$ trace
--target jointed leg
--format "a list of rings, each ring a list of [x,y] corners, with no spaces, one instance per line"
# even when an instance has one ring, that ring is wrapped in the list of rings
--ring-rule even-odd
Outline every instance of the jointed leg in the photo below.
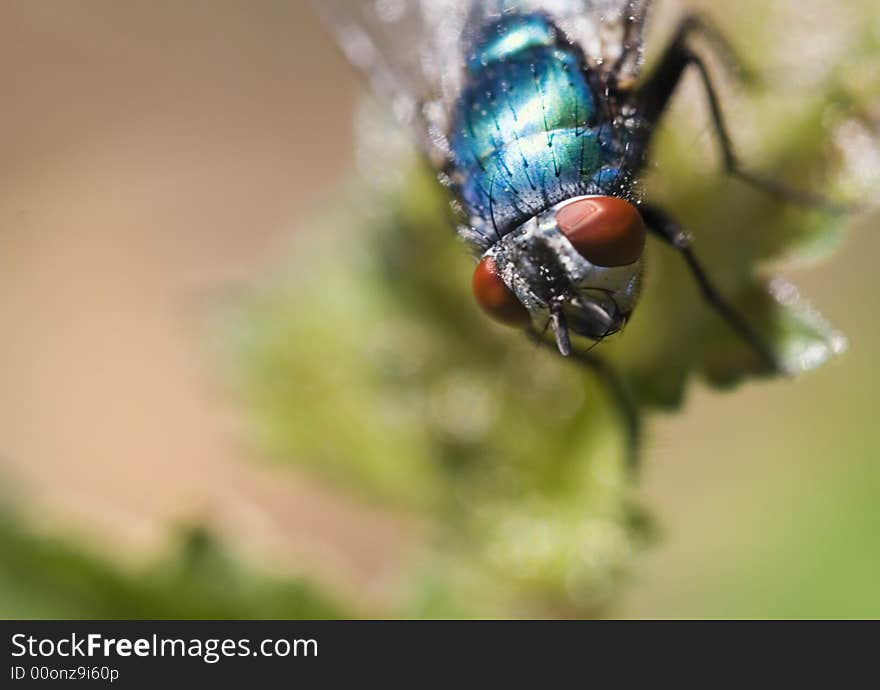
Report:
[[[575,349],[570,353],[570,358],[575,360],[594,371],[601,383],[608,392],[621,415],[626,439],[627,462],[632,472],[637,469],[641,439],[641,420],[640,413],[626,383],[616,370],[606,361],[591,351],[580,351]],[[543,338],[541,334],[531,329],[526,332],[534,342],[545,347],[556,349],[551,342]]]
[[[640,209],[643,218],[650,231],[673,247],[680,253],[697,283],[704,299],[753,350],[760,355],[770,372],[785,373],[784,366],[771,346],[748,322],[739,312],[720,295],[691,248],[689,237],[682,229],[679,224],[660,208],[644,203]]]
[[[735,71],[741,75],[745,74],[728,44],[712,26],[695,16],[688,16],[681,23],[672,41],[657,66],[637,94],[638,110],[652,130],[662,116],[686,68],[692,65],[697,70],[704,88],[725,171],[742,181],[788,202],[800,205],[818,207],[834,212],[846,211],[844,206],[834,204],[819,195],[791,188],[768,176],[748,171],[741,166],[735,153],[721,108],[719,99],[708,70],[703,60],[692,50],[690,38],[696,31],[709,40],[729,66],[735,66]]]

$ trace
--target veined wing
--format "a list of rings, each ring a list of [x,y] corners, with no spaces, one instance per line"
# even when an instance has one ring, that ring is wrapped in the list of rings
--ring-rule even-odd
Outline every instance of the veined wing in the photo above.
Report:
[[[642,32],[650,0],[316,0],[315,7],[331,26],[341,48],[352,62],[367,74],[376,92],[389,101],[396,118],[415,129],[423,148],[437,166],[442,166],[449,154],[447,137],[450,115],[465,78],[469,36],[492,18],[508,12],[541,13],[548,15],[570,40],[580,46],[590,67],[624,85],[631,83],[637,75],[642,59]]]

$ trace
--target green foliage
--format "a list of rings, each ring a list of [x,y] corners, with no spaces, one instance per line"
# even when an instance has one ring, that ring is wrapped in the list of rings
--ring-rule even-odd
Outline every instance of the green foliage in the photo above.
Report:
[[[181,535],[180,546],[167,557],[149,567],[136,570],[122,568],[63,539],[40,535],[5,512],[0,519],[0,618],[87,618],[108,619],[123,618],[146,619],[332,618],[344,615],[334,602],[311,586],[297,580],[283,580],[254,572],[235,562],[201,528],[190,529]]]
[[[483,318],[469,295],[471,265],[452,235],[446,197],[429,172],[415,164],[400,184],[368,186],[354,193],[347,208],[317,217],[298,233],[295,257],[282,273],[228,310],[223,345],[262,447],[280,459],[300,463],[347,489],[416,514],[426,527],[424,553],[411,569],[409,593],[398,602],[398,612],[408,615],[516,615],[526,613],[601,614],[654,530],[636,500],[619,410],[590,372]],[[681,106],[674,108],[656,146],[657,167],[645,186],[693,231],[696,249],[722,291],[771,340],[793,373],[815,367],[843,348],[844,339],[782,282],[769,291],[764,271],[768,262],[821,256],[835,247],[849,217],[794,208],[718,173],[711,142],[694,147],[693,119]],[[642,409],[679,407],[693,374],[725,387],[760,371],[756,357],[700,299],[695,285],[673,249],[651,242],[645,295],[625,333],[602,344],[601,352],[613,362]],[[842,67],[780,112],[772,93],[754,100],[761,133],[753,148],[763,155],[753,163],[790,184],[840,194],[848,174],[827,134],[854,110]],[[372,171],[407,165],[375,150]],[[853,47],[846,59],[855,61],[861,53]]]
[[[372,180],[349,192],[347,206],[315,214],[296,234],[295,253],[278,274],[221,311],[218,343],[252,426],[256,447],[283,462],[296,463],[352,494],[395,508],[422,526],[422,546],[399,576],[399,598],[379,615],[454,616],[603,615],[657,530],[640,501],[626,455],[620,412],[592,374],[484,318],[473,304],[469,289],[472,266],[451,232],[447,199],[429,171],[396,153],[398,145],[372,130],[375,142],[365,155]],[[862,364],[843,386],[836,377],[817,395],[758,428],[775,436],[762,444],[769,458],[782,442],[803,478],[761,467],[762,501],[735,481],[723,499],[746,508],[732,511],[727,531],[715,524],[661,593],[656,615],[867,615],[880,610],[875,585],[879,568],[875,503],[880,477],[865,430],[873,427],[871,381],[878,335],[869,311],[860,306]],[[799,35],[798,16],[817,12],[817,2],[746,2],[724,8],[705,2],[736,46],[764,76],[764,88],[744,94],[721,87],[732,136],[751,168],[837,199],[863,199],[877,194],[877,95],[880,91],[880,15],[875,0],[827,3],[818,9],[819,24]],[[721,289],[775,345],[793,372],[813,367],[842,348],[842,338],[785,283],[768,284],[770,271],[823,258],[838,247],[851,218],[789,207],[722,175],[698,90],[684,88],[658,137],[645,196],[662,202],[693,234],[697,251]],[[302,580],[272,577],[239,563],[199,527],[184,530],[166,557],[146,567],[124,567],[70,537],[48,536],[0,511],[0,617],[137,618],[328,618],[361,614]],[[650,242],[644,297],[628,329],[596,350],[614,363],[643,412],[681,407],[691,380],[700,377],[717,386],[732,386],[757,373],[758,362],[717,316],[701,303],[692,280],[671,248]],[[803,435],[804,420],[821,417],[825,435]],[[848,398],[859,382],[865,390],[855,401]]]

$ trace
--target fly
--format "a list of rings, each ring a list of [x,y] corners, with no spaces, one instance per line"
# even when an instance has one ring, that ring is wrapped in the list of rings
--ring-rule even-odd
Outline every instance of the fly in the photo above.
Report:
[[[399,118],[414,126],[424,150],[451,191],[462,216],[458,231],[479,259],[473,276],[473,294],[483,311],[498,322],[527,331],[538,343],[549,333],[562,356],[574,356],[605,374],[608,370],[592,354],[573,347],[573,335],[597,343],[624,328],[637,304],[641,286],[646,235],[654,235],[678,251],[705,300],[758,355],[768,372],[785,373],[784,364],[767,340],[718,290],[691,247],[690,236],[666,210],[642,197],[638,180],[646,162],[652,136],[685,72],[695,71],[702,82],[725,172],[790,202],[828,206],[823,200],[788,188],[741,168],[734,151],[717,93],[694,38],[730,63],[734,53],[714,27],[692,14],[683,19],[651,72],[641,77],[642,37],[649,9],[649,0],[422,0],[333,0],[318,7],[331,15],[341,45],[351,60],[371,74],[376,89],[389,97]]]

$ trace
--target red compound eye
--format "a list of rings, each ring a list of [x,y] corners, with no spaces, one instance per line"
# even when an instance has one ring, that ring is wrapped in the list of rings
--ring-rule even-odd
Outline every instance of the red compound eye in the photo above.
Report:
[[[616,197],[602,196],[579,199],[564,206],[556,214],[557,224],[560,230],[583,257],[597,266],[610,267],[631,264],[640,257],[644,248],[646,229],[638,210],[631,203]]]
[[[529,315],[526,309],[502,279],[493,258],[486,256],[480,262],[473,273],[472,289],[477,302],[484,311],[495,320],[506,325],[523,327],[530,323]]]

